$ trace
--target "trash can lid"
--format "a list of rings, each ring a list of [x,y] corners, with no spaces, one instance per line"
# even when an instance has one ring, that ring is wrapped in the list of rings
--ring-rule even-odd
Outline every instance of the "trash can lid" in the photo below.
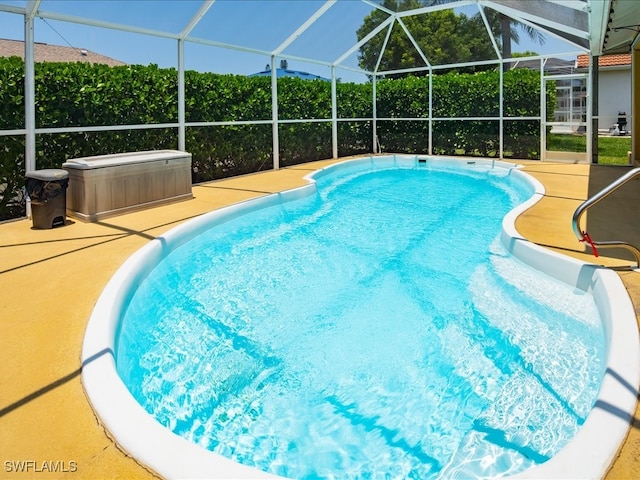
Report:
[[[43,181],[51,181],[67,179],[69,175],[67,171],[62,169],[44,169],[40,170],[37,170],[26,173],[26,177]]]

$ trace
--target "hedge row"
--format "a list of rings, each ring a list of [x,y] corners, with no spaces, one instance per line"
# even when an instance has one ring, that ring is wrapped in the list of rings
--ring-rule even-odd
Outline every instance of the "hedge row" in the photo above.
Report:
[[[36,127],[72,127],[174,123],[178,121],[178,87],[176,69],[160,69],[156,65],[111,67],[81,63],[38,63],[35,67]],[[272,168],[272,129],[270,124],[251,124],[186,128],[186,150],[192,154],[194,183]],[[223,122],[267,120],[271,118],[271,80],[267,77],[248,77],[187,71],[185,75],[186,122]],[[75,133],[39,134],[36,141],[36,165],[38,169],[58,168],[69,158],[133,151],[178,148],[177,128],[158,128]],[[496,71],[470,75],[447,74],[433,78],[434,117],[495,116],[499,114],[499,75]],[[495,121],[433,121],[434,152],[439,154],[496,155],[500,123]],[[331,87],[329,82],[282,78],[278,82],[279,117],[284,120],[316,120],[331,118]],[[280,164],[284,166],[332,157],[331,122],[310,121],[303,123],[284,123],[279,126]],[[428,118],[428,78],[409,77],[404,79],[379,81],[377,85],[377,111],[380,118]],[[24,136],[0,136],[0,220],[25,214],[22,187],[24,183]],[[0,130],[24,129],[24,63],[19,57],[0,58]],[[505,115],[534,116],[539,114],[539,75],[527,70],[514,70],[504,75]],[[418,153],[428,151],[428,121],[378,121],[378,134],[383,151]],[[372,84],[338,83],[338,117],[345,119],[368,118],[372,117]],[[539,122],[505,121],[505,150],[514,157],[538,158]],[[372,121],[340,121],[338,125],[339,156],[371,152]],[[556,98],[549,97],[550,111]]]

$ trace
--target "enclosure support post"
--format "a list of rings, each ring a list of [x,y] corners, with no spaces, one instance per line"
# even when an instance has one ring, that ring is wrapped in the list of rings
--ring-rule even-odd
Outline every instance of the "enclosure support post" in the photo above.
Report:
[[[25,169],[26,173],[36,170],[36,148],[35,125],[35,95],[34,42],[34,16],[40,3],[40,0],[28,2],[27,11],[24,18],[25,56],[25,127],[26,131],[25,136]],[[30,218],[32,213],[30,200],[27,197],[26,206],[26,215]]]
[[[546,83],[544,77],[544,59],[541,58],[540,61],[540,161],[546,161],[546,114],[547,116],[546,107]]]
[[[181,37],[178,41],[178,121],[179,125],[178,130],[178,150],[182,151],[186,151],[186,143],[185,139],[186,135],[185,122],[185,92],[184,57],[184,41]]]
[[[278,132],[279,128],[278,121],[278,108],[277,85],[277,68],[275,55],[271,55],[271,81],[272,103],[272,133],[273,167],[274,171],[280,169],[279,154],[279,139]]]
[[[585,101],[587,109],[587,117],[584,119],[587,123],[586,127],[587,135],[585,141],[587,148],[587,160],[590,164],[593,160],[593,141],[597,142],[597,139],[594,140],[594,135],[598,136],[598,130],[593,131],[593,103],[598,101],[598,99],[593,97],[593,91],[590,89],[593,81],[593,76],[594,62],[598,63],[598,58],[589,54],[589,75],[588,75],[585,83],[586,95]],[[596,158],[598,153],[597,149],[595,152]],[[595,163],[597,163],[597,157]]]
[[[477,6],[490,39],[496,55],[500,62],[499,89],[499,138],[498,155],[499,159],[503,159],[503,129],[504,125],[503,104],[503,77],[506,65],[508,65],[503,56],[503,52],[507,58],[511,57],[510,49],[506,49],[507,45],[503,45],[504,52],[501,51],[497,43],[483,7],[479,3]],[[504,19],[504,16],[501,15],[501,19]],[[501,23],[505,24],[502,20]]]
[[[590,84],[587,88],[589,89],[590,100],[589,104],[591,107],[590,117],[591,132],[590,137],[591,153],[588,157],[593,164],[598,164],[598,157],[599,105],[599,57],[592,57],[591,65],[592,64],[590,79]]]
[[[433,156],[433,71],[430,67],[429,72],[429,107],[428,134],[428,154]]]
[[[26,173],[36,169],[36,164],[35,153],[36,149],[35,128],[35,91],[34,68],[34,25],[33,12],[29,12],[25,17],[25,97],[25,127],[26,131],[25,142],[25,163]]]
[[[378,150],[378,145],[379,145],[377,133],[377,104],[376,100],[377,96],[376,89],[376,76],[375,72],[372,76],[372,93],[373,99],[372,97],[373,117],[372,128],[373,140],[372,138],[373,144],[372,149],[373,153],[380,153]]]
[[[336,70],[335,66],[331,66],[331,90],[332,112],[332,154],[333,158],[338,158],[338,139],[337,116],[337,95],[336,74]]]
[[[499,122],[499,153],[498,155],[500,160],[503,160],[504,156],[504,64],[505,64],[503,59],[502,62],[499,74],[499,113],[500,117]]]
[[[640,38],[634,42],[632,49],[632,97],[631,124],[632,140],[630,164],[636,166],[640,163],[640,94],[637,92],[640,92]]]
[[[211,7],[215,0],[205,0],[201,5],[197,13],[191,19],[179,35],[178,40],[178,121],[179,125],[178,138],[178,150],[182,151],[186,151],[186,135],[185,124],[186,120],[185,105],[185,90],[184,67],[184,40],[197,25]]]

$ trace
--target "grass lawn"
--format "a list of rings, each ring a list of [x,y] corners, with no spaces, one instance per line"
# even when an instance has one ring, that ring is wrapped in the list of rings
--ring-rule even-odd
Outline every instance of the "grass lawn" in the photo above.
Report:
[[[605,137],[598,137],[598,163],[612,165],[628,165],[627,152],[631,150],[631,136]],[[586,137],[580,135],[558,134],[547,134],[547,149],[554,151],[563,151],[586,152]]]

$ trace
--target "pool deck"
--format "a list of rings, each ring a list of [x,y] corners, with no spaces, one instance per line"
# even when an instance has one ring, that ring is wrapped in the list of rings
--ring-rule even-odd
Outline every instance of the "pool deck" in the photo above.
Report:
[[[33,230],[31,220],[24,219],[0,224],[0,479],[36,478],[129,479],[158,478],[125,453],[109,438],[95,416],[82,388],[80,355],[85,328],[95,302],[116,269],[133,253],[147,242],[190,218],[230,204],[303,185],[305,175],[336,160],[327,160],[197,185],[193,187],[193,199],[110,218],[94,223],[85,223],[68,216],[66,225],[50,230]],[[518,218],[516,227],[525,238],[564,254],[609,267],[633,265],[628,253],[610,249],[601,251],[601,257],[595,259],[576,238],[571,229],[572,214],[580,203],[626,172],[630,168],[549,162],[517,162],[546,186],[546,194],[541,201]],[[586,214],[587,230],[595,240],[622,240],[640,246],[640,222],[636,221],[640,195],[637,181],[632,181]],[[606,479],[612,480],[640,478],[640,411],[637,407],[628,438]],[[640,311],[640,272],[619,270],[620,274],[639,315]]]

